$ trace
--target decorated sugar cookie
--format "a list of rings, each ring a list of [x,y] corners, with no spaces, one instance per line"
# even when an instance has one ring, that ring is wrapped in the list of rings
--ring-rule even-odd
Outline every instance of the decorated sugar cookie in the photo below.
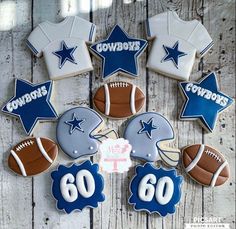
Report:
[[[188,80],[196,57],[201,57],[205,55],[210,49],[213,45],[213,42],[205,27],[197,20],[188,21],[184,21],[173,11],[169,11],[154,16],[148,19],[146,27],[148,39],[153,39],[152,48],[148,58],[147,65],[148,68],[155,71],[167,76],[174,78],[178,80]]]
[[[49,139],[45,138],[41,138],[37,137],[38,138],[28,138],[22,141],[15,146],[10,150],[10,154],[8,158],[8,165],[10,169],[14,172],[19,175],[25,176],[32,176],[41,173],[49,168],[56,159],[58,152],[58,148],[55,142]]]
[[[129,121],[124,132],[124,138],[127,139],[132,146],[131,157],[138,158],[147,161],[152,162],[162,160],[167,166],[175,166],[179,163],[180,151],[176,149],[167,148],[165,145],[169,140],[174,140],[174,132],[172,127],[167,119],[161,115],[155,112],[147,112],[142,114],[138,115]]]
[[[103,141],[99,148],[99,152],[100,158],[99,164],[102,170],[107,172],[109,173],[113,173],[115,172],[120,173],[127,172],[132,164],[131,160],[130,159],[130,154],[132,147],[127,140],[123,139],[124,138],[121,138],[117,139],[107,139]]]
[[[81,211],[86,207],[94,208],[98,207],[98,202],[102,202],[106,199],[102,192],[104,188],[104,181],[102,176],[98,172],[99,169],[97,164],[93,164],[88,160],[80,164],[73,164],[70,166],[59,165],[57,169],[51,173],[52,181],[53,179],[52,188],[52,193],[54,197],[57,201],[57,207],[59,210],[63,210],[68,214],[76,210]]]
[[[179,84],[181,92],[185,100],[180,116],[180,119],[184,120],[188,119],[189,120],[199,120],[203,127],[207,130],[211,132],[214,130],[217,120],[218,114],[224,110],[228,107],[233,103],[233,99],[228,96],[224,94],[219,90],[218,83],[216,76],[214,72],[212,72],[197,82],[182,82]]]
[[[84,156],[88,156],[94,154],[98,151],[99,141],[105,140],[103,139],[104,134],[99,134],[98,131],[102,129],[103,124],[103,120],[101,116],[95,111],[89,108],[83,107],[77,107],[69,110],[64,113],[60,118],[58,122],[57,127],[56,134],[57,140],[64,153],[75,159]],[[107,135],[111,134],[110,130]]]
[[[93,101],[96,109],[103,114],[112,118],[125,118],[133,115],[140,111],[144,104],[145,100],[145,96],[141,89],[130,83],[124,82],[110,82],[112,83],[105,84],[98,89],[95,94]]]
[[[37,57],[43,56],[47,67],[50,79],[54,80],[77,75],[89,71],[93,70],[90,56],[87,48],[86,43],[90,43],[94,41],[96,28],[95,25],[77,16],[67,17],[62,22],[55,24],[47,21],[40,24],[32,31],[27,40],[26,44]]]
[[[107,79],[119,73],[129,76],[133,77],[137,77],[139,75],[138,70],[138,65],[137,60],[147,46],[147,41],[142,39],[133,38],[128,35],[119,25],[116,25],[111,32],[107,39],[97,42],[90,47],[90,50],[97,56],[102,59],[102,78]]]
[[[32,133],[35,126],[40,120],[47,120],[56,119],[57,115],[50,101],[52,89],[52,81],[48,81],[43,83],[33,84],[27,81],[20,79],[15,79],[15,94],[7,103],[2,109],[2,111],[10,115],[16,116],[20,118],[21,122],[26,133],[29,135]]]
[[[205,186],[212,186],[210,187],[218,186],[224,184],[228,180],[230,171],[228,162],[227,161],[220,152],[213,148],[209,146],[201,144],[191,145],[186,147],[182,150],[183,154],[183,165],[187,173],[196,181],[201,184]]]
[[[132,180],[130,184],[130,189],[131,195],[129,199],[129,203],[133,205],[136,211],[146,211],[149,213],[157,213],[164,218],[167,214],[171,214],[175,213],[175,205],[180,201],[181,195],[181,184],[183,179],[182,176],[178,176],[175,169],[168,170],[161,167],[159,168],[154,167],[151,163],[147,163],[144,165],[138,165],[136,168],[136,173]]]

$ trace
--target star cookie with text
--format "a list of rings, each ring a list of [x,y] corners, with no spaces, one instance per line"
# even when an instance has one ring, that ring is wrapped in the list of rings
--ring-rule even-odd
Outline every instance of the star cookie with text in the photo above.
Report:
[[[215,74],[216,73],[212,72],[197,82],[183,82],[179,83],[180,90],[185,100],[182,110],[180,114],[180,120],[199,120],[203,127],[207,130],[211,132],[214,130],[217,120],[219,113],[223,111],[227,108],[232,104],[234,100],[230,97],[219,90],[218,82]]]
[[[15,94],[7,103],[2,109],[2,111],[10,115],[16,116],[20,118],[21,122],[26,133],[29,135],[32,133],[35,126],[40,120],[49,120],[56,119],[57,115],[50,101],[52,89],[52,81],[49,81],[37,84],[33,84],[27,81],[20,79],[15,79]]]
[[[111,32],[107,39],[99,41],[94,44],[90,46],[90,50],[97,56],[102,59],[102,78],[107,79],[119,73],[135,78],[139,75],[138,70],[138,59],[147,46],[147,41],[143,39],[134,38],[129,36],[119,25],[116,25]]]

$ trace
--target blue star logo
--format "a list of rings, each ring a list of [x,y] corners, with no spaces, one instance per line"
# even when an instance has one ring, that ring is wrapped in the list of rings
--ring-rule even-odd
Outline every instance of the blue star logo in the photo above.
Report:
[[[59,59],[59,68],[61,69],[64,65],[66,62],[67,61],[68,61],[74,64],[78,64],[75,61],[75,59],[73,55],[74,51],[76,50],[77,46],[70,48],[68,48],[65,42],[66,41],[62,41],[61,43],[61,47],[60,50],[59,50],[52,53],[57,56]]]
[[[8,102],[2,109],[2,111],[10,115],[19,117],[26,133],[29,135],[31,134],[35,125],[37,124],[38,120],[49,120],[57,118],[57,115],[53,107],[50,102],[51,93],[52,85],[52,81],[48,81],[43,83],[37,84],[33,84],[21,79],[16,79],[15,84],[15,96],[11,98]]]
[[[187,54],[178,50],[179,44],[179,42],[177,41],[172,48],[167,46],[163,45],[163,47],[166,53],[166,55],[162,60],[161,62],[163,62],[171,60],[174,64],[177,69],[178,69],[178,60],[179,58],[184,56],[187,55]]]
[[[137,59],[145,49],[147,46],[147,41],[142,39],[132,38],[117,24],[113,29],[109,36],[106,40],[100,41],[94,44],[90,47],[91,51],[101,58],[102,58],[102,78],[105,79],[117,74],[120,72],[124,74],[129,75],[133,77],[138,77],[138,68]]]
[[[152,131],[158,128],[156,127],[158,126],[153,125],[153,118],[152,118],[147,122],[146,122],[142,120],[141,121],[142,128],[138,131],[138,134],[146,133],[149,138],[151,139],[152,137]]]
[[[73,117],[72,120],[66,121],[64,122],[69,125],[70,125],[70,131],[69,131],[71,135],[73,133],[75,129],[79,130],[79,131],[83,132],[85,131],[81,128],[81,124],[86,120],[84,119],[80,119],[76,118],[75,113],[73,113]]]
[[[233,103],[233,99],[219,91],[218,83],[216,77],[215,73],[213,72],[201,79],[198,83],[188,82],[183,82],[179,83],[180,89],[184,96],[186,100],[183,107],[180,115],[180,119],[199,119],[204,126],[211,132],[212,132],[216,124],[218,114],[224,110],[228,107]]]

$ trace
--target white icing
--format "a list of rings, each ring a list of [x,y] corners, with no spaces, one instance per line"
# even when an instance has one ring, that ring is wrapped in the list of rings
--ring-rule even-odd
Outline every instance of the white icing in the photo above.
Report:
[[[64,199],[68,202],[74,202],[78,197],[78,192],[76,187],[73,183],[75,180],[74,176],[70,173],[68,173],[63,176],[60,181],[60,187],[61,193]],[[71,183],[68,183],[69,182]]]
[[[23,142],[17,145],[16,150],[16,151],[20,151],[24,148],[26,147],[34,144],[34,140],[33,142],[30,138],[30,140],[23,141]]]
[[[217,170],[214,174],[212,179],[211,182],[210,186],[213,187],[214,187],[218,177],[221,172],[225,167],[228,163],[226,160],[223,164],[222,162],[222,164]]]
[[[222,162],[220,161],[222,161],[220,156],[211,151],[207,149],[205,152],[205,153],[216,160],[220,163]]]
[[[130,85],[126,82],[111,82],[110,84],[109,82],[109,87],[113,88],[118,87],[127,87]]]
[[[135,102],[135,97],[136,87],[134,84],[132,87],[131,96],[131,100],[130,104],[131,108],[130,106],[132,114],[135,114],[136,113]]]
[[[146,202],[150,202],[153,199],[155,191],[155,187],[153,186],[156,182],[156,176],[152,174],[148,174],[144,176],[140,182],[138,188],[138,195],[141,200]],[[151,183],[146,183],[149,181]]]
[[[76,176],[76,182],[77,188],[79,192],[84,198],[88,198],[92,196],[94,194],[95,188],[95,183],[93,175],[87,170],[83,169],[78,172]],[[85,184],[85,180],[86,180],[87,186],[86,188]]]
[[[18,165],[23,176],[27,176],[27,174],[25,170],[24,166],[22,162],[16,153],[12,150],[10,151],[12,155],[16,161]]]
[[[49,156],[45,150],[40,139],[41,138],[36,138],[37,144],[40,151],[45,158],[48,162],[53,163],[53,161]]]
[[[174,185],[172,179],[169,177],[165,176],[160,178],[157,183],[155,196],[158,203],[161,203],[159,204],[164,205],[168,203],[171,199],[173,195],[174,191]],[[164,191],[164,187],[165,189],[165,194]],[[166,185],[166,189],[165,187]]]
[[[204,151],[205,147],[205,146],[206,145],[202,144],[199,149],[196,156],[192,162],[187,166],[185,170],[187,171],[185,172],[189,172],[196,166],[200,159]]]
[[[140,41],[132,41],[128,42],[122,42],[104,43],[100,43],[96,45],[96,48],[97,52],[110,52],[123,51],[138,51],[140,48]]]
[[[109,89],[107,84],[104,85],[105,93],[105,101],[106,99],[105,106],[105,114],[108,115],[109,115],[110,111],[110,96]]]

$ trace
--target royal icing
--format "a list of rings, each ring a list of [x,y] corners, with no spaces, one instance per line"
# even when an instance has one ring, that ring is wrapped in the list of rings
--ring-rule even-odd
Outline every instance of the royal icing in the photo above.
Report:
[[[198,119],[201,123],[205,129],[211,132],[214,130],[217,120],[218,114],[224,110],[228,107],[233,103],[233,99],[219,91],[218,82],[214,71],[206,76],[196,83],[192,82],[183,82],[179,83],[180,89],[185,100],[180,116],[180,119],[184,120],[187,119],[194,119],[192,120]]]
[[[58,143],[64,152],[71,157],[76,158],[87,155],[92,155],[98,151],[98,142],[95,136],[97,130],[103,124],[103,120],[99,114],[93,110],[89,108],[83,107],[76,107],[65,112],[60,118],[57,125],[56,135]]]
[[[39,120],[47,120],[56,119],[57,115],[55,110],[50,102],[52,87],[52,81],[48,81],[43,83],[35,84],[19,79],[15,79],[15,95],[7,103],[2,109],[2,111],[10,115],[16,116],[20,118],[21,122],[26,133],[29,135],[32,133],[35,126]]]
[[[116,25],[111,32],[107,39],[97,42],[90,47],[90,50],[96,55],[102,59],[102,79],[106,79],[119,73],[122,73],[129,76],[134,77],[138,77],[138,68],[137,59],[142,53],[145,49],[147,45],[147,41],[142,39],[133,38],[128,35],[119,25]]]
[[[175,169],[167,170],[161,167],[159,168],[154,167],[151,163],[147,163],[144,165],[140,165],[136,166],[136,173],[132,180],[130,184],[130,189],[131,195],[128,201],[133,206],[136,211],[146,211],[150,213],[157,213],[163,217],[169,214],[173,214],[175,211],[175,205],[180,201],[181,195],[181,184],[183,179],[182,176],[178,176]]]
[[[166,118],[159,114],[154,112],[146,112],[135,117],[128,123],[126,128],[124,132],[124,138],[127,139],[132,146],[131,157],[142,159],[148,161],[157,161],[161,160],[166,164],[170,166],[176,166],[179,161],[180,154],[179,150],[175,149],[169,149],[162,145],[167,142],[174,139],[174,134],[173,129],[169,122]]]
[[[120,139],[110,139],[104,140],[100,146],[99,147],[99,151],[100,159],[99,164],[102,170],[107,172],[109,173],[113,173],[115,172],[120,173],[127,172],[132,164],[130,158],[130,153],[132,148],[128,141],[122,138],[118,138]]]
[[[213,41],[205,28],[200,22],[196,20],[190,21],[184,21],[179,18],[177,14],[173,11],[169,11],[164,13],[159,14],[148,19],[146,28],[147,30],[147,35],[149,39],[154,39],[149,57],[148,56],[147,67],[153,70],[161,73],[167,76],[174,78],[178,80],[188,80],[196,57],[201,57],[206,54],[213,45]]]
[[[96,28],[95,25],[77,16],[67,17],[62,22],[55,24],[47,21],[40,24],[32,31],[27,40],[26,44],[37,57],[44,56],[49,75],[50,78],[54,80],[77,75],[81,73],[93,70],[90,56],[87,48],[86,43],[90,43],[94,41]]]
[[[104,188],[104,181],[102,176],[98,172],[99,168],[97,164],[93,164],[88,160],[80,164],[73,164],[68,167],[63,165],[59,165],[57,170],[53,171],[51,175],[53,181],[52,186],[52,193],[54,197],[57,201],[57,207],[59,210],[63,210],[68,214],[75,210],[82,211],[86,207],[94,208],[98,206],[98,202],[102,202],[106,199],[102,192]]]

